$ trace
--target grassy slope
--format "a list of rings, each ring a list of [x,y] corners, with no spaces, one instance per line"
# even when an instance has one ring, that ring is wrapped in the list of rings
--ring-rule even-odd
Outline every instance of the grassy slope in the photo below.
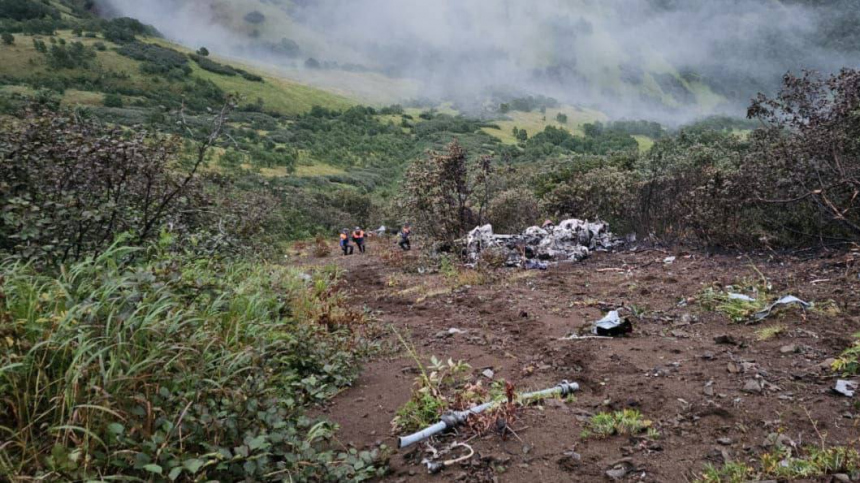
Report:
[[[278,76],[261,69],[257,69],[253,66],[218,57],[212,56],[213,60],[222,63],[245,69],[264,78],[265,82],[261,83],[249,81],[240,76],[225,76],[203,70],[193,61],[189,63],[194,71],[193,75],[206,80],[210,80],[226,92],[238,93],[249,101],[254,101],[261,97],[268,109],[284,114],[297,114],[306,112],[315,105],[336,109],[342,109],[356,104],[356,102],[342,95],[336,94]],[[189,49],[162,39],[147,39],[147,41],[165,47],[174,49],[186,53],[191,53]]]
[[[546,114],[542,114],[538,111],[528,112],[513,111],[506,114],[504,119],[492,122],[501,129],[483,128],[484,131],[507,144],[516,144],[516,140],[513,135],[513,128],[525,129],[530,136],[542,131],[548,126],[560,127],[570,131],[576,135],[584,135],[581,129],[581,125],[598,121],[605,122],[608,118],[598,111],[570,106],[563,106],[557,109],[547,109]],[[568,122],[564,124],[557,122],[556,117],[560,112],[568,115]]]
[[[75,36],[69,31],[60,31],[57,36],[68,41],[80,41],[89,47],[99,41],[109,46],[107,51],[97,53],[96,67],[88,70],[79,69],[56,71],[49,68],[43,55],[37,52],[33,46],[31,36],[16,34],[15,46],[0,45],[0,74],[15,79],[55,76],[67,77],[78,76],[96,77],[108,73],[121,73],[128,74],[127,84],[146,91],[166,88],[167,84],[139,73],[139,62],[120,55],[111,49],[117,46],[101,39],[81,38]],[[262,83],[249,81],[239,76],[227,77],[202,70],[193,61],[189,63],[194,70],[193,77],[210,80],[227,92],[237,93],[250,102],[263,98],[267,109],[286,115],[305,113],[314,105],[340,109],[356,103],[343,96],[277,77],[266,73],[258,72],[266,81]],[[62,101],[68,105],[83,105],[96,106],[101,105],[103,93],[67,90]],[[5,86],[1,91],[28,94],[31,90],[21,86]],[[188,51],[161,39],[147,40],[180,50]],[[132,101],[133,97],[125,100]]]

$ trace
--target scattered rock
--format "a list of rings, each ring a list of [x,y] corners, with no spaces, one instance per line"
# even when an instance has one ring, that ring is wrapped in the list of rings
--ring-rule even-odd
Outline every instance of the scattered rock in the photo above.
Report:
[[[729,362],[728,364],[727,362],[727,371],[732,374],[737,374],[741,372],[741,369],[739,365],[733,362]]]
[[[615,481],[619,481],[623,479],[633,468],[632,464],[628,462],[624,462],[614,466],[613,468],[608,470],[605,472],[606,476]]]
[[[713,360],[715,356],[713,352],[709,351],[707,351],[702,354],[702,359],[707,360]]]
[[[836,359],[834,358],[828,358],[823,361],[823,362],[818,365],[819,369],[823,371],[828,371],[832,369],[833,365],[836,361]]]
[[[849,483],[851,482],[851,478],[846,474],[842,473],[838,473],[833,475],[833,479],[840,482]]]
[[[561,468],[563,470],[572,472],[578,470],[580,466],[582,458],[580,454],[573,451],[569,451],[564,453],[557,461],[557,463]]]
[[[493,379],[495,374],[493,370],[488,368],[482,372],[482,375],[487,378],[492,380]]]
[[[505,465],[511,461],[511,457],[505,454],[499,453],[493,453],[482,457],[482,459],[486,462],[501,465]]]
[[[709,397],[713,397],[715,393],[713,385],[713,381],[710,381],[705,384],[703,391],[703,394]]]
[[[794,344],[789,344],[791,345],[786,345],[781,347],[780,349],[780,353],[785,354],[789,354],[798,352],[798,347]]]
[[[723,438],[718,438],[717,441],[720,445],[727,446],[731,445],[734,441],[730,438],[726,437],[721,437]]]
[[[745,382],[745,384],[743,388],[743,392],[754,394],[762,394],[763,388],[759,381],[754,379],[750,379]]]
[[[738,342],[731,335],[725,334],[714,337],[714,342],[718,344],[729,345],[738,345]]]

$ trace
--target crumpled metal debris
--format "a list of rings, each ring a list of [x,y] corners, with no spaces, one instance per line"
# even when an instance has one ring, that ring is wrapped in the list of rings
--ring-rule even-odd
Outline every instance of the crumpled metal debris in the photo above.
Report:
[[[728,299],[731,300],[738,300],[748,302],[754,302],[757,300],[756,299],[746,295],[742,294],[733,293],[729,293],[728,295]]]
[[[491,249],[501,250],[507,257],[505,264],[511,267],[524,267],[526,260],[538,260],[546,262],[579,261],[588,257],[591,251],[600,250],[610,250],[625,243],[624,240],[616,238],[610,233],[608,224],[599,221],[592,222],[575,219],[567,219],[555,226],[550,225],[545,228],[534,226],[527,229],[520,235],[495,234],[492,225],[478,226],[468,234],[466,249],[470,262],[476,262],[484,250]],[[534,268],[539,266],[533,265],[525,268]]]
[[[602,319],[594,323],[593,332],[596,336],[613,337],[620,336],[632,332],[633,328],[632,325],[627,318],[621,318],[618,311],[611,311]]]
[[[853,397],[858,386],[856,382],[844,380],[837,380],[836,384],[833,390],[837,393],[847,397]]]
[[[800,299],[794,296],[786,296],[781,298],[763,310],[754,314],[754,320],[760,321],[768,317],[774,309],[780,306],[799,304],[804,309],[811,307],[811,304]]]

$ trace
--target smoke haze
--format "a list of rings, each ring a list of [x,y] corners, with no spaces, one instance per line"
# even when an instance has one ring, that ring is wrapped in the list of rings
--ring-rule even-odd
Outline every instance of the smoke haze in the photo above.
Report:
[[[283,68],[303,69],[307,58],[314,58],[327,67],[369,69],[393,77],[420,81],[420,97],[453,101],[473,109],[507,96],[547,95],[567,103],[599,108],[610,115],[658,119],[682,119],[718,112],[741,114],[750,97],[760,90],[771,91],[786,72],[810,69],[829,71],[858,64],[857,50],[841,47],[830,23],[846,12],[832,11],[843,7],[808,5],[813,2],[762,0],[542,0],[537,2],[504,0],[149,0],[99,0],[117,14],[134,17],[153,25],[169,38],[193,48],[203,45],[218,54],[254,59]],[[300,50],[285,57],[267,47],[283,41],[295,42]],[[256,10],[261,16],[245,17]]]

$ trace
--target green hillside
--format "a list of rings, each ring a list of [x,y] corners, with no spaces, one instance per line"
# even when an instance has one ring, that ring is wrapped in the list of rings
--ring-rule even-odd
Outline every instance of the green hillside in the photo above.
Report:
[[[120,25],[133,42],[121,42],[118,35],[112,31],[113,23],[89,18],[62,3],[50,2],[61,17],[53,22],[57,29],[20,23],[23,27],[10,26],[9,20],[0,20],[5,31],[12,31],[10,39],[0,45],[0,93],[6,98],[36,95],[39,90],[57,95],[67,105],[103,106],[106,94],[121,99],[122,107],[143,108],[177,108],[184,100],[200,108],[208,100],[219,98],[221,92],[238,95],[243,102],[260,105],[268,112],[284,115],[293,115],[307,112],[315,105],[338,109],[354,105],[353,101],[342,95],[328,92],[246,66],[240,69],[244,74],[228,73],[232,68],[227,61],[214,57],[210,59],[212,65],[228,67],[223,73],[203,69],[200,63],[186,57],[191,51],[160,38],[140,32],[141,27]],[[127,55],[128,45],[149,44],[160,47],[151,60]]]

